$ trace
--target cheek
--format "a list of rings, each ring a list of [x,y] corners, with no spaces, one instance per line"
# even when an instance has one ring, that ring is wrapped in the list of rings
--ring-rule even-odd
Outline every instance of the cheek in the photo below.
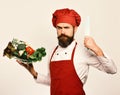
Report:
[[[69,30],[66,34],[71,37],[72,37],[74,33],[72,29],[70,32]]]
[[[60,36],[61,34],[61,32],[57,31],[57,36]]]

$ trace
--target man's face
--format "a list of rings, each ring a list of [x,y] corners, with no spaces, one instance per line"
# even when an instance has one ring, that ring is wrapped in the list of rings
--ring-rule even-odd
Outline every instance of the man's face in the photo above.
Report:
[[[74,37],[74,33],[76,29],[75,30],[75,26],[74,28],[71,24],[65,23],[58,23],[56,26],[57,33],[58,37],[58,41],[60,46],[65,48],[66,47],[70,44],[71,44],[72,40],[73,42]]]

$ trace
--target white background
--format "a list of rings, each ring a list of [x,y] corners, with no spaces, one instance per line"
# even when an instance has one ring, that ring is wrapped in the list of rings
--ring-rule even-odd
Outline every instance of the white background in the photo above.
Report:
[[[37,48],[42,46],[46,48],[47,54],[47,55],[41,62],[35,63],[34,64],[36,70],[44,74],[47,74],[48,70],[47,65],[48,65],[48,61],[47,60],[50,53],[51,48],[57,44],[56,33],[55,29],[53,27],[51,22],[52,14],[56,9],[63,8],[72,8],[76,10],[81,16],[82,17],[82,21],[77,33],[76,34],[76,39],[81,42],[83,41],[85,26],[84,28],[84,23],[85,19],[88,15],[90,16],[91,34],[96,41],[103,50],[114,60],[118,70],[117,69],[117,74],[113,75],[110,75],[99,71],[91,67],[90,69],[89,76],[87,82],[84,86],[87,95],[120,95],[120,54],[119,56],[120,50],[120,11],[119,12],[120,6],[119,8],[120,1],[118,0],[42,0],[44,1],[36,0],[0,0],[0,95],[50,95],[49,92],[49,86],[47,86],[40,84],[35,83],[34,79],[32,77],[28,72],[27,70],[26,70],[18,64],[16,62],[14,59],[10,60],[6,57],[3,57],[3,51],[6,46],[7,46],[8,42],[12,40],[13,38],[17,38],[25,41],[29,43],[33,48]]]

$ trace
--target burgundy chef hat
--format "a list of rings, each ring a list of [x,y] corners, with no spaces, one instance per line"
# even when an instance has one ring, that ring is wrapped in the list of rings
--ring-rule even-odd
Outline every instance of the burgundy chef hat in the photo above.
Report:
[[[76,11],[72,9],[64,8],[65,9],[60,9],[56,10],[53,14],[52,23],[55,28],[57,24],[60,23],[68,23],[74,26],[79,26],[81,21],[81,17],[80,16]]]

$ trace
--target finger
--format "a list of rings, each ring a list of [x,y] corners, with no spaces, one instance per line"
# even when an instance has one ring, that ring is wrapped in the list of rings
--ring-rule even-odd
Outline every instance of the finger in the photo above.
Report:
[[[84,39],[92,38],[91,37],[91,36],[85,36]]]
[[[16,60],[16,63],[17,61],[20,65],[21,64],[23,63],[19,60]]]
[[[31,63],[28,65],[31,67],[33,67],[33,64]]]
[[[19,64],[25,67],[27,67],[27,64],[25,64],[19,60],[16,60]]]

